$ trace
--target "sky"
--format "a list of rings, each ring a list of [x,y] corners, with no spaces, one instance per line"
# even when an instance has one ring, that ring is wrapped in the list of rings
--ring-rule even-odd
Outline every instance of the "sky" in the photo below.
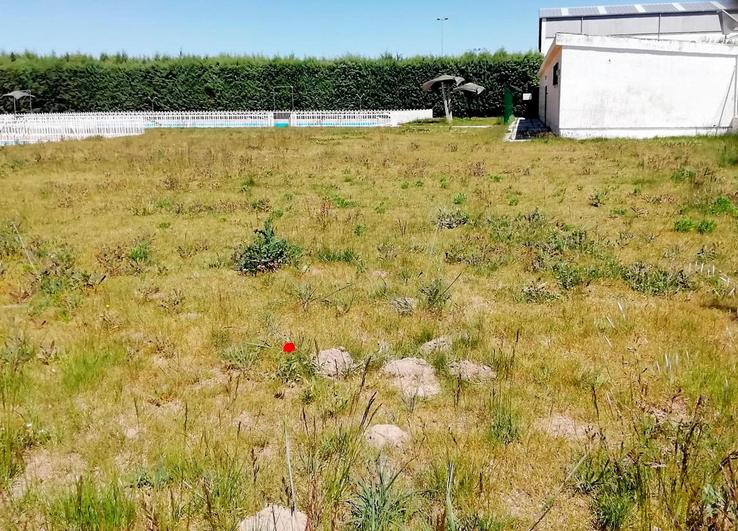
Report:
[[[79,52],[92,54],[124,52],[132,56],[192,54],[196,55],[239,54],[283,55],[333,57],[347,54],[376,56],[386,53],[403,56],[440,54],[442,46],[445,54],[456,54],[479,49],[521,51],[537,49],[538,27],[538,9],[542,7],[569,7],[593,4],[591,0],[518,0],[508,1],[482,0],[260,0],[75,0],[0,0],[0,11],[3,21],[0,33],[0,51],[31,51],[42,54]],[[449,17],[444,24],[443,37],[438,17]]]

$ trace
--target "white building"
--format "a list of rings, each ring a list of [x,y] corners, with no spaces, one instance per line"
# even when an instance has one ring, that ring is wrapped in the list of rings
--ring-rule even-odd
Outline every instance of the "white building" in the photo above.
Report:
[[[697,41],[719,41],[723,39],[720,20],[720,14],[724,9],[732,14],[738,13],[738,0],[721,0],[720,1],[644,4],[568,8],[541,9],[539,16],[539,49],[545,56],[557,33],[581,34],[596,36],[628,36],[657,39]]]
[[[738,31],[738,0],[707,1],[547,9],[539,11],[539,48],[546,58],[540,72],[539,115],[546,125],[560,135],[578,138],[599,137],[650,137],[725,133],[738,123],[738,47],[727,43],[726,34]]]
[[[558,33],[551,44],[540,71],[539,116],[554,133],[570,138],[615,137],[641,138],[725,133],[730,130],[738,111],[738,47],[729,44],[583,35]]]

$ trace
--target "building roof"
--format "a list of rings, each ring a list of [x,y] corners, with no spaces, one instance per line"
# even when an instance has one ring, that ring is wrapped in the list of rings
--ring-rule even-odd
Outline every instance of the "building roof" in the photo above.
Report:
[[[721,1],[695,2],[653,3],[585,7],[563,8],[541,8],[539,17],[543,19],[570,18],[609,16],[648,15],[688,13],[718,12],[722,10],[733,10],[738,9],[738,0],[719,0]]]
[[[548,69],[551,63],[555,60],[560,49],[565,48],[583,48],[589,50],[607,50],[621,52],[635,51],[679,55],[688,55],[738,57],[738,45],[730,43],[697,42],[670,40],[660,40],[618,36],[599,36],[576,34],[558,33],[555,38],[539,70],[539,77]]]

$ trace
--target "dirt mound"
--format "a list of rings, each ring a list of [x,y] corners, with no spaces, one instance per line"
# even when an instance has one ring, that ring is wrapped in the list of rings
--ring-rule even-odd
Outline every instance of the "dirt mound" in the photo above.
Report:
[[[435,375],[433,367],[424,360],[419,358],[403,358],[405,359],[395,360],[388,363],[383,367],[382,372],[394,378],[391,383],[407,397],[420,398],[429,398],[438,395],[441,390],[439,382]]]
[[[293,513],[289,508],[276,505],[269,505],[259,512],[241,521],[238,528],[239,531],[304,531],[307,526],[307,516],[303,513],[297,510]]]
[[[485,365],[477,364],[467,360],[463,360],[461,361],[453,362],[449,364],[449,371],[455,378],[459,378],[465,382],[481,382],[490,380],[496,378],[496,373],[489,367]]]
[[[365,433],[365,437],[369,445],[377,449],[383,448],[387,446],[394,447],[399,447],[410,441],[410,435],[397,426],[389,424],[383,425],[375,425],[369,428]]]
[[[337,347],[319,352],[316,359],[316,369],[317,373],[325,377],[336,378],[344,376],[352,370],[354,366],[354,362],[350,354],[342,347]]]

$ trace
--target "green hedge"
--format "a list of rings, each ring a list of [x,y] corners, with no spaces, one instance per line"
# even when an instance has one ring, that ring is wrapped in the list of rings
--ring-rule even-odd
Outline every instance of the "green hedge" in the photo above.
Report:
[[[0,91],[4,93],[17,89],[31,89],[35,97],[34,107],[49,112],[80,111],[165,110],[263,110],[275,107],[287,109],[291,106],[289,89],[280,89],[274,94],[274,86],[294,86],[294,109],[393,109],[434,107],[438,115],[443,111],[437,95],[424,94],[420,89],[421,83],[442,73],[452,73],[485,86],[488,90],[480,97],[467,100],[461,95],[455,105],[456,115],[496,116],[502,113],[503,87],[507,83],[526,89],[534,86],[541,59],[539,54],[512,54],[498,52],[439,58],[433,57],[398,58],[387,56],[374,59],[350,57],[329,60],[315,59],[244,57],[198,57],[131,59],[124,56],[103,56],[96,58],[85,56],[39,57],[32,54],[0,54]],[[1,106],[6,111],[12,111],[11,98],[4,98]]]

